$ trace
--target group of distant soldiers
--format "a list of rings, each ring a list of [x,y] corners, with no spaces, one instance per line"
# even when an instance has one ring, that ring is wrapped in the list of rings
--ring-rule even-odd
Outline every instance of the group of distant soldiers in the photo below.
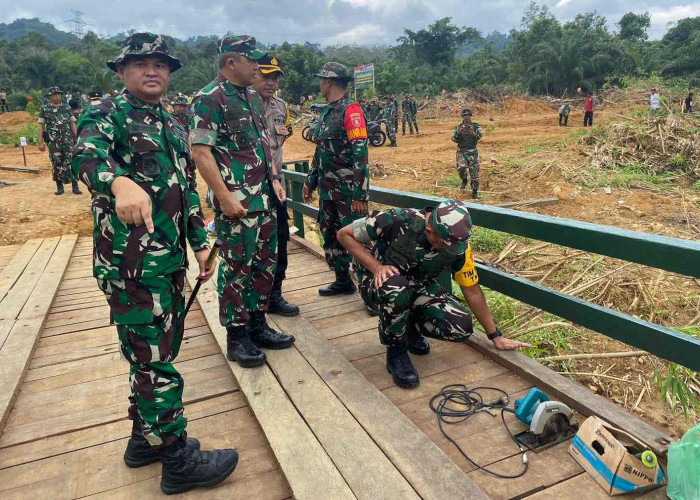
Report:
[[[376,121],[383,119],[386,123],[387,135],[390,141],[389,147],[396,147],[396,138],[398,127],[399,106],[394,94],[390,94],[385,97],[385,104],[383,107],[379,104],[379,100],[375,97],[370,100],[368,105],[363,98],[358,101],[368,121]],[[416,100],[410,94],[404,94],[401,104],[402,128],[402,135],[406,134],[406,124],[408,123],[410,135],[419,133],[417,121],[418,105]]]
[[[217,41],[219,75],[190,99],[180,94],[170,103],[162,102],[172,74],[182,66],[159,34],[142,32],[127,37],[118,56],[106,64],[123,80],[124,90],[108,98],[95,97],[85,109],[73,114],[61,100],[62,92],[55,87],[40,114],[40,148],[48,145],[57,187],[81,179],[92,195],[94,251],[93,275],[106,298],[124,357],[129,362],[131,435],[124,454],[125,465],[136,468],[158,461],[162,463],[161,490],[169,495],[199,486],[214,486],[228,477],[238,465],[238,453],[233,449],[201,451],[199,441],[187,435],[183,401],[183,378],[173,365],[183,339],[185,274],[188,263],[186,244],[191,246],[201,282],[210,279],[218,268],[219,323],[226,329],[226,358],[248,369],[266,362],[265,350],[290,348],[296,340],[290,333],[275,331],[266,321],[266,313],[296,316],[300,308],[282,298],[289,231],[283,173],[283,143],[293,133],[286,103],[274,95],[285,72],[276,57],[259,49],[253,36],[228,34]],[[348,96],[347,86],[354,79],[344,65],[330,61],[315,75],[326,103],[309,135],[317,147],[301,194],[308,204],[319,191],[319,222],[326,262],[335,274],[334,282],[317,290],[322,297],[355,294],[358,286],[368,312],[379,316],[379,338],[387,348],[387,369],[399,387],[416,387],[420,378],[408,354],[427,355],[431,347],[425,337],[461,342],[473,332],[471,314],[438,278],[445,269],[452,273],[472,310],[497,349],[514,349],[527,345],[504,338],[492,318],[480,287],[468,241],[472,223],[465,202],[450,200],[422,210],[397,209],[370,213],[367,120],[383,114],[395,140],[398,104],[390,95],[383,110],[374,99],[365,110]],[[478,188],[478,156],[475,149],[482,132],[465,109],[463,122],[454,131],[460,169],[471,172],[474,197]],[[219,266],[208,266],[210,246],[196,183],[197,172],[210,189],[216,235],[221,242]],[[405,95],[402,104],[404,122],[418,134],[417,103]]]

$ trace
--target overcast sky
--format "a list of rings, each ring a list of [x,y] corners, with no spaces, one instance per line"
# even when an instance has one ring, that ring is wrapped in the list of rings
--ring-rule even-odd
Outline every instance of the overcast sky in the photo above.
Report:
[[[9,22],[20,17],[36,17],[55,24],[59,29],[71,30],[65,22],[73,17],[71,9],[82,10],[88,28],[101,35],[113,34],[130,29],[155,31],[183,38],[196,35],[223,34],[229,31],[254,35],[264,43],[309,41],[329,45],[345,42],[364,44],[393,44],[404,28],[419,29],[442,17],[452,17],[455,24],[473,26],[485,34],[495,30],[505,33],[518,26],[524,9],[529,1],[507,0],[297,0],[290,1],[274,0],[263,1],[181,0],[112,0],[99,2],[40,0],[0,0],[0,22]],[[631,8],[636,13],[650,12],[652,19],[651,38],[660,38],[665,33],[668,23],[687,17],[700,16],[700,2],[664,0],[631,2],[619,0],[545,0],[537,3],[548,5],[555,16],[564,21],[571,19],[579,12],[596,10],[607,18],[611,28]]]

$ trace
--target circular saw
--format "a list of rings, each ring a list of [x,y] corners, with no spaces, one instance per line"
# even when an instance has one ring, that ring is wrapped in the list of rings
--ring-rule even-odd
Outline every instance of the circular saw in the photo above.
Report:
[[[562,402],[549,400],[545,393],[538,389],[534,388],[523,398],[515,400],[515,414],[519,420],[529,425],[529,429],[515,435],[516,440],[533,451],[540,451],[553,446],[569,439],[576,433],[578,426],[571,409]]]

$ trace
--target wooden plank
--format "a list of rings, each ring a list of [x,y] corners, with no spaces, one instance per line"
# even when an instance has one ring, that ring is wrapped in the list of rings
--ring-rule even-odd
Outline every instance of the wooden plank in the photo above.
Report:
[[[516,479],[501,479],[478,470],[473,471],[467,474],[489,497],[495,500],[503,500],[522,497],[541,490],[567,479],[580,474],[583,470],[568,452],[570,442],[565,442],[539,453],[528,453],[529,466],[528,471],[524,476]],[[504,474],[516,474],[522,470],[523,465],[521,454],[517,455],[489,465],[489,469]]]
[[[2,301],[8,292],[21,276],[24,270],[40,246],[43,239],[39,238],[30,240],[25,243],[20,250],[15,253],[11,260],[3,269],[0,273],[0,301]]]
[[[298,351],[292,348],[279,351],[267,351],[268,363],[296,408],[302,415],[358,499],[419,499],[413,489],[352,416]],[[294,323],[292,319],[287,327]]]
[[[326,328],[318,328],[312,321],[312,325],[327,339],[332,339],[341,337],[374,328],[376,330],[378,323],[378,318],[366,316],[360,319],[352,320],[348,322],[328,325]]]
[[[662,456],[666,454],[668,447],[673,438],[664,432],[639,419],[614,403],[601,396],[594,394],[586,388],[576,382],[553,371],[517,351],[501,351],[496,349],[492,342],[488,341],[481,332],[477,332],[468,339],[468,344],[519,375],[531,381],[538,387],[546,392],[550,398],[562,401],[585,416],[596,415],[617,427],[631,434],[648,445],[657,455]]]
[[[27,173],[39,174],[41,169],[37,168],[21,166],[16,166],[4,165],[0,166],[0,170]]]
[[[113,403],[105,406],[102,401],[95,401],[90,409],[80,409],[89,406],[89,402],[79,401],[72,402],[70,409],[59,409],[48,407],[43,407],[44,413],[39,410],[32,410],[22,411],[21,415],[11,414],[4,432],[0,438],[0,448],[35,440],[120,420],[124,418],[127,406],[126,396],[119,398],[113,398],[109,400]],[[190,375],[190,384],[186,384],[183,396],[183,401],[185,405],[234,391],[234,385],[230,372],[223,367],[217,367],[212,369],[204,370]],[[19,416],[25,416],[33,420],[25,423]],[[121,384],[128,388],[127,379]],[[51,418],[42,418],[50,415]]]
[[[294,331],[297,348],[335,394],[343,403],[422,498],[427,499],[461,498],[486,499],[486,495],[426,436],[382,394],[373,386],[339,353],[329,347],[326,340],[303,318],[289,318],[279,317],[274,319],[284,331]]]
[[[65,269],[76,240],[75,236],[65,236],[56,244],[43,245],[49,240],[44,241],[27,267],[24,274],[28,274],[27,279],[35,282],[26,298],[21,301],[26,307],[16,309],[26,289],[20,284],[13,288],[2,304],[4,306],[10,300],[10,309],[17,311],[8,313],[14,315],[19,314],[19,318],[9,333],[0,353],[0,432],[4,427],[24,376],[27,370],[48,310]],[[52,255],[49,261],[44,264],[43,257],[50,247]],[[40,274],[35,281],[33,273]],[[46,272],[39,273],[39,269]]]
[[[526,206],[548,206],[556,204],[559,202],[559,198],[543,198],[541,199],[533,199],[510,202],[506,202],[492,205],[490,206],[505,208],[510,208]]]
[[[319,287],[330,283],[335,279],[331,273],[320,273],[305,277],[294,278],[289,280],[285,280],[284,285],[284,290],[288,291],[292,291],[314,287]]]
[[[64,274],[78,236],[74,234],[62,236],[49,262],[41,276],[36,287],[21,311],[18,317],[19,319],[44,318],[47,314],[50,308],[60,282]]]
[[[22,275],[22,279],[17,282],[0,303],[0,319],[16,319],[30,296],[46,267],[61,237],[53,237],[43,240],[40,246],[26,267]]]
[[[31,462],[45,458],[56,456],[119,439],[129,437],[132,425],[130,420],[123,418],[117,421],[53,436],[37,441],[32,441],[4,448],[0,454],[0,469]],[[196,428],[193,423],[202,418],[223,413],[247,406],[241,391],[236,391],[191,404],[187,406],[186,410],[189,432],[196,432]]]
[[[14,320],[0,320],[0,348],[1,350],[15,322]]]
[[[553,498],[559,498],[563,499],[572,498],[578,498],[588,500],[608,500],[612,497],[606,492],[602,488],[595,480],[586,473],[582,473],[553,486],[529,496],[525,497],[529,500],[545,500]],[[634,499],[642,497],[650,492],[638,493],[625,494],[622,498],[627,499]],[[666,499],[665,490],[665,486],[651,492],[657,495],[659,499]]]
[[[267,365],[249,369],[242,368],[236,363],[228,363],[230,368],[262,427],[296,498],[301,499],[336,498],[355,498],[345,481],[310,429],[297,412]],[[226,329],[219,324],[218,311],[218,296],[212,279],[202,285],[197,299],[222,352],[226,352]],[[195,286],[196,272],[192,266],[186,275],[191,286]]]
[[[35,498],[32,492],[36,484],[56,477],[61,481],[54,487],[54,494],[60,492],[62,498],[78,498],[110,490],[148,479],[158,479],[162,468],[158,463],[136,469],[130,469],[124,466],[122,458],[127,439],[124,438],[38,461],[0,470],[0,490],[3,496],[17,494],[16,489],[21,487],[25,498]],[[240,470],[226,481],[231,483],[236,476],[249,474],[254,470],[271,470],[277,468],[274,457],[266,445],[264,435],[255,428],[255,422],[247,407],[199,420],[196,425],[204,450],[213,447],[236,447],[240,454]],[[141,498],[150,498],[142,493]]]
[[[0,352],[0,433],[8,419],[14,401],[25,373],[42,324],[43,319],[17,320],[10,332],[3,348]]]

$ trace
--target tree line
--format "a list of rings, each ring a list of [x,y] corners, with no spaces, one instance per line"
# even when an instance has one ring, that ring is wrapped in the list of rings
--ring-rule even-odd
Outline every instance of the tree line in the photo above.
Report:
[[[518,91],[559,96],[572,93],[579,88],[585,91],[598,89],[606,85],[623,85],[626,79],[656,76],[681,80],[688,88],[700,85],[700,17],[682,19],[673,25],[660,40],[648,40],[648,32],[651,22],[649,14],[626,13],[610,30],[608,19],[595,12],[581,13],[568,22],[559,21],[546,7],[532,3],[524,11],[520,26],[506,35],[494,34],[484,37],[476,28],[456,26],[449,17],[438,20],[423,29],[415,31],[406,29],[393,46],[343,45],[322,48],[317,44],[284,43],[266,47],[282,61],[285,74],[280,86],[283,96],[292,102],[299,102],[301,95],[318,94],[318,81],[312,76],[327,60],[337,60],[351,67],[373,62],[376,69],[376,91],[380,94],[408,92],[421,97],[437,95],[444,90],[504,85]],[[118,77],[106,67],[105,62],[119,52],[119,38],[103,39],[90,31],[82,40],[75,38],[63,44],[51,42],[39,32],[31,31],[14,41],[0,39],[0,86],[9,90],[9,103],[12,109],[24,109],[27,94],[40,98],[48,87],[56,85],[70,91],[113,91],[121,88]],[[173,76],[169,93],[192,93],[207,84],[218,72],[215,37],[199,37],[194,42],[165,37],[185,66]]]

